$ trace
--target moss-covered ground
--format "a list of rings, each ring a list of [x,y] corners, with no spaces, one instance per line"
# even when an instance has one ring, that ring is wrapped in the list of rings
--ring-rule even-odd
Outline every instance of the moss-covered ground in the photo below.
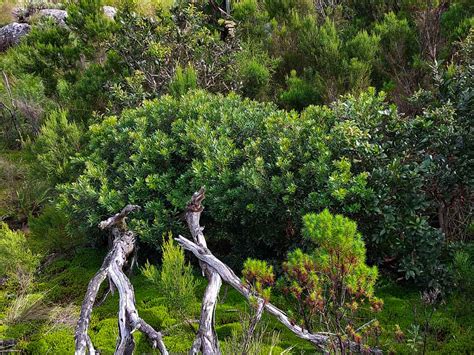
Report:
[[[58,354],[72,353],[73,345],[73,337],[74,325],[87,284],[102,262],[104,251],[95,249],[81,249],[73,255],[68,255],[51,262],[36,278],[32,293],[44,295],[42,301],[36,305],[37,309],[22,317],[15,323],[3,323],[0,327],[0,339],[16,339],[20,341],[18,348],[27,352],[41,354],[45,353]],[[415,323],[420,321],[421,304],[419,292],[381,280],[377,292],[385,302],[384,310],[378,315],[383,330],[379,341],[383,348],[399,353],[411,353],[416,351],[410,345],[411,335],[410,331]],[[443,304],[438,306],[431,320],[427,345],[428,353],[453,354],[468,353],[474,349],[474,316],[472,300],[452,296]],[[131,279],[135,289],[138,310],[143,318],[157,329],[168,330],[164,340],[172,353],[185,353],[192,343],[193,335],[188,326],[175,327],[178,322],[163,304],[159,289],[150,283],[137,272]],[[118,332],[116,315],[118,302],[118,294],[111,296],[100,306],[94,309],[90,329],[90,335],[95,345],[103,354],[113,353]],[[223,287],[216,315],[218,337],[223,342],[232,336],[232,331],[241,329],[240,314],[249,307],[239,294],[233,290]],[[267,332],[280,331],[279,342],[273,349],[274,354],[290,348],[292,353],[316,353],[309,345],[297,338],[269,316],[265,316],[262,322],[267,324]],[[1,292],[0,313],[5,316],[12,304],[8,289],[3,288]],[[139,332],[135,332],[137,353],[153,353],[146,340]],[[394,332],[397,323],[405,334],[405,342],[399,343],[395,342]],[[205,285],[204,280],[199,289],[200,295]],[[197,318],[199,311],[198,302],[195,306]],[[421,348],[421,344],[416,345],[416,338],[414,347]]]

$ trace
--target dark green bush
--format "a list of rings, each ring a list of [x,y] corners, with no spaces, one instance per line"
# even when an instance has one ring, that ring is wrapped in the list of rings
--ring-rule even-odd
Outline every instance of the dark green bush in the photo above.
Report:
[[[182,231],[182,224],[175,215],[183,209],[192,192],[202,185],[208,186],[207,215],[211,242],[221,241],[231,248],[231,255],[248,255],[260,250],[264,256],[276,257],[301,240],[297,237],[301,211],[332,206],[337,209],[343,201],[352,202],[346,206],[355,211],[360,208],[362,199],[371,192],[366,186],[367,174],[351,175],[350,163],[332,162],[325,129],[319,123],[332,113],[327,108],[315,108],[300,115],[276,110],[273,105],[244,101],[234,95],[226,97],[209,95],[202,92],[195,92],[180,99],[165,97],[157,101],[144,103],[143,108],[124,112],[120,119],[111,117],[92,127],[85,172],[77,181],[64,187],[62,202],[65,212],[84,226],[94,226],[102,217],[120,209],[126,203],[138,203],[144,207],[134,227],[148,244],[159,246],[161,233],[168,229]]]
[[[234,95],[216,96],[197,91],[180,98],[164,97],[157,101],[145,102],[142,108],[125,111],[120,118],[110,117],[90,128],[91,141],[85,152],[86,168],[78,180],[63,187],[61,206],[78,227],[94,226],[103,218],[115,212],[127,203],[135,203],[145,207],[134,221],[134,227],[144,241],[155,247],[159,246],[162,233],[167,230],[184,231],[179,215],[193,191],[206,184],[208,190],[204,223],[208,226],[210,243],[216,245],[216,251],[227,255],[231,263],[250,255],[262,258],[281,258],[287,250],[303,242],[299,233],[302,214],[327,208],[357,220],[367,240],[370,259],[418,281],[427,282],[443,276],[443,239],[431,217],[436,204],[430,195],[423,192],[429,182],[425,150],[419,150],[419,125],[431,116],[408,122],[384,102],[384,97],[371,91],[356,98],[349,96],[332,107],[310,107],[299,115],[278,110],[272,105],[243,100]],[[438,135],[442,126],[424,125],[425,135]]]
[[[32,244],[39,250],[43,252],[63,252],[68,251],[82,244],[85,240],[84,236],[80,236],[79,234],[72,235],[66,230],[67,222],[66,216],[53,205],[47,205],[42,210],[40,215],[36,217],[30,216],[29,221],[29,225],[32,235]]]
[[[5,61],[0,62],[0,68],[5,66],[8,71],[3,71],[0,80],[0,147],[10,149],[15,148],[24,147],[29,140],[37,136],[39,132],[45,116],[49,109],[55,108],[55,104],[45,96],[45,87],[42,80],[38,77],[20,72],[14,74],[10,73],[9,60],[6,58],[0,58]]]

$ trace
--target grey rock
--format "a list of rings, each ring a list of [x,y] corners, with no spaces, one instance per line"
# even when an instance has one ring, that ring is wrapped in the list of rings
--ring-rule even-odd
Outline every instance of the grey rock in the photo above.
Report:
[[[25,23],[20,23],[14,22],[1,28],[0,29],[0,51],[4,51],[10,47],[19,43],[20,39],[24,36],[30,32],[31,26]]]
[[[64,26],[66,24],[65,22],[67,15],[67,11],[63,10],[55,9],[43,9],[38,12],[39,17],[47,17],[51,18],[57,23]]]

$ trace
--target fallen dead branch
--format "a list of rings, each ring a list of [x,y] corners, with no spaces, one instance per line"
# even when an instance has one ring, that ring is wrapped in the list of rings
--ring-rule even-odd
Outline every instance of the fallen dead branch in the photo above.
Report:
[[[201,307],[201,313],[200,317],[199,328],[189,354],[197,354],[201,351],[203,355],[217,355],[221,353],[219,347],[218,339],[215,330],[215,314],[220,288],[222,284],[221,278],[218,272],[212,268],[209,264],[200,262],[200,266],[204,274],[208,280],[208,284],[205,290]],[[192,198],[186,209],[186,220],[195,243],[201,247],[207,248],[206,240],[202,232],[204,228],[200,226],[200,216],[203,210],[201,203],[205,196],[203,187],[200,190],[193,194]]]
[[[232,270],[225,264],[214,256],[207,247],[204,236],[202,232],[203,228],[199,226],[199,216],[203,209],[201,202],[204,198],[204,189],[202,188],[194,194],[191,203],[189,204],[186,217],[195,241],[195,243],[181,236],[175,239],[183,248],[191,252],[199,259],[201,267],[207,266],[206,270],[212,270],[213,273],[218,273],[223,280],[235,289],[249,301],[256,302],[260,305],[269,313],[274,316],[286,327],[300,338],[309,341],[317,348],[326,352],[331,341],[337,336],[326,333],[312,333],[293,323],[284,312],[258,295],[253,292],[246,286],[241,281]],[[362,352],[360,345],[353,342],[349,342],[345,345],[352,351],[357,353]],[[196,216],[190,215],[190,205],[193,210],[200,211],[196,221],[190,224],[189,220],[190,216],[196,219]],[[382,353],[379,349],[373,348],[368,351],[373,354],[380,354]],[[206,296],[203,301],[203,309],[205,306]]]
[[[88,333],[91,314],[100,286],[105,279],[109,277],[110,285],[114,285],[119,294],[119,310],[118,314],[119,332],[115,354],[131,354],[135,348],[132,332],[137,329],[144,333],[150,341],[153,348],[158,348],[162,355],[168,354],[162,339],[162,334],[154,329],[139,317],[135,304],[134,289],[124,272],[124,268],[128,262],[128,258],[133,255],[136,245],[136,237],[134,233],[128,230],[125,221],[128,214],[138,209],[138,206],[127,205],[122,211],[104,221],[99,224],[100,229],[110,229],[114,238],[112,247],[106,256],[100,269],[90,281],[82,306],[75,333],[75,354],[97,354]]]
[[[277,318],[281,323],[300,338],[308,341],[321,351],[326,352],[331,351],[331,346],[338,335],[325,332],[311,332],[294,323],[285,313],[245,285],[229,267],[213,255],[208,248],[200,222],[200,217],[203,210],[201,203],[205,196],[203,187],[198,192],[194,193],[191,200],[186,209],[186,220],[194,241],[179,236],[176,240],[183,248],[191,252],[198,258],[203,274],[209,279],[203,298],[198,333],[188,354],[219,355],[220,351],[217,336],[215,330],[215,313],[219,291],[222,284],[222,280],[234,288],[251,303],[257,305],[255,314],[248,329],[246,342],[250,341],[263,312],[266,311]],[[168,354],[162,339],[162,333],[155,330],[139,317],[135,304],[134,289],[123,270],[132,260],[135,249],[136,235],[128,230],[125,221],[127,215],[137,209],[137,206],[128,205],[122,211],[99,224],[100,229],[110,229],[114,238],[112,247],[104,260],[102,266],[90,282],[82,305],[80,317],[76,329],[75,337],[76,343],[76,354],[96,353],[90,338],[87,333],[92,310],[101,284],[108,277],[110,287],[116,289],[119,293],[120,298],[119,307],[119,333],[115,354],[133,354],[134,346],[132,332],[137,329],[147,335],[154,348],[158,348],[161,354]],[[351,352],[379,354],[383,353],[378,348],[362,349],[360,345],[354,342],[348,341],[343,346]],[[244,344],[246,349],[248,344]]]

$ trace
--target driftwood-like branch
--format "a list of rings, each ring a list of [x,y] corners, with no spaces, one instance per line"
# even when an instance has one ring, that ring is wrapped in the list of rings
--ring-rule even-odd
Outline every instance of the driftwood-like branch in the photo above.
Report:
[[[114,227],[118,228],[122,230],[126,230],[125,220],[129,214],[135,211],[140,209],[140,207],[136,205],[126,205],[122,210],[122,211],[109,218],[106,220],[99,223],[99,228],[103,230],[109,228]]]
[[[158,348],[161,354],[168,354],[162,339],[162,335],[139,317],[135,304],[134,289],[124,272],[124,268],[136,247],[136,237],[134,233],[126,228],[125,220],[128,214],[138,209],[138,206],[128,205],[119,213],[100,223],[99,228],[104,229],[110,228],[114,237],[113,246],[106,256],[100,269],[90,281],[81,309],[79,320],[75,332],[75,354],[97,354],[87,332],[92,311],[100,286],[107,277],[117,290],[120,298],[118,315],[119,331],[119,336],[116,347],[115,354],[132,354],[135,345],[132,332],[137,329],[146,334],[152,344],[153,348]]]
[[[219,293],[222,282],[221,278],[215,270],[207,264],[200,262],[200,266],[204,275],[208,278],[208,283],[203,298],[200,317],[199,328],[189,354],[197,354],[201,351],[203,355],[218,355],[220,352],[217,335],[215,331],[215,312]],[[196,244],[203,248],[207,248],[206,240],[203,234],[203,227],[200,226],[200,216],[203,210],[202,201],[205,197],[205,190],[202,188],[193,194],[192,198],[187,207],[186,212],[186,220],[192,236]]]
[[[264,301],[259,295],[255,295],[249,288],[245,286],[232,270],[225,264],[218,259],[205,247],[203,247],[181,236],[175,239],[183,248],[193,253],[201,262],[206,264],[220,275],[223,281],[229,284],[241,294],[249,301],[256,299],[259,303]],[[316,347],[326,351],[331,342],[331,336],[326,333],[312,333],[290,321],[287,315],[277,307],[268,302],[264,302],[264,307],[267,312],[276,317],[279,321],[300,338],[309,341]],[[360,352],[360,346],[350,341],[347,345],[353,352]],[[370,349],[369,351],[374,354],[381,354],[380,349]]]

